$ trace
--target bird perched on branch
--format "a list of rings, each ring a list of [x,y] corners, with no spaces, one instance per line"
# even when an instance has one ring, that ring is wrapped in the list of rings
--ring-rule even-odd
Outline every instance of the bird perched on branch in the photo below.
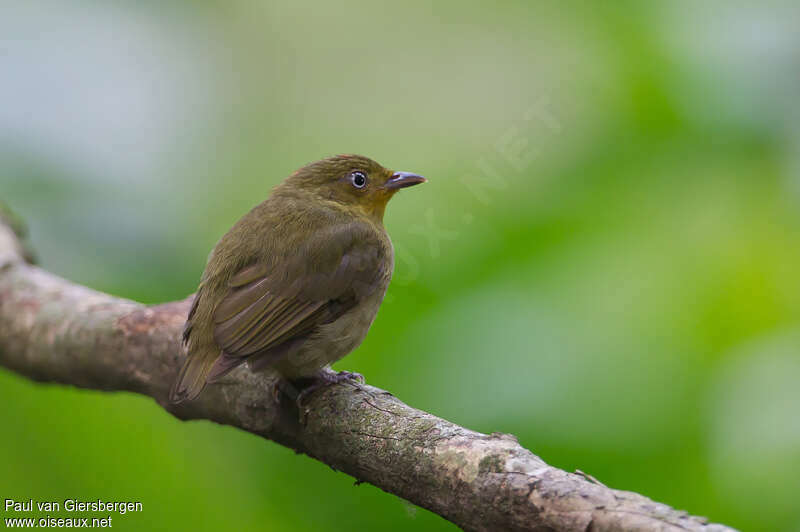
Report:
[[[365,337],[383,299],[393,272],[393,247],[383,224],[384,209],[397,190],[427,181],[419,175],[388,170],[369,158],[356,155],[340,155],[312,163],[295,172],[273,190],[269,198],[240,219],[216,246],[210,256],[186,323],[183,339],[189,353],[171,392],[171,401],[179,402],[197,397],[207,383],[213,382],[246,361],[253,370],[272,368],[289,380],[312,378],[324,384],[353,377],[350,372],[333,373],[328,366],[356,348]]]

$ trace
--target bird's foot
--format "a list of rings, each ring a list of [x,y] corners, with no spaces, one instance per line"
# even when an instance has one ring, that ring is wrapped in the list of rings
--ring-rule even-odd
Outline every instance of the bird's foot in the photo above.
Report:
[[[296,386],[290,381],[283,378],[279,378],[272,389],[273,398],[275,402],[280,404],[284,399],[285,396],[294,401],[298,398],[300,392]]]
[[[296,399],[297,406],[301,411],[303,408],[303,401],[315,392],[321,389],[344,382],[355,382],[362,385],[365,381],[363,375],[354,372],[346,371],[336,372],[326,368],[322,370],[311,379],[311,383],[302,388]]]
[[[362,374],[356,372],[344,371],[336,372],[328,371],[324,373],[325,379],[331,379],[329,384],[336,384],[344,382],[354,381],[359,384],[364,384],[365,380]]]

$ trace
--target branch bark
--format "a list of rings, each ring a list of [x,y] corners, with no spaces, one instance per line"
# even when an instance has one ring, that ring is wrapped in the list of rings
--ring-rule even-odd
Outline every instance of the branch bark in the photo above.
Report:
[[[246,430],[305,454],[346,473],[439,514],[464,529],[479,531],[516,530],[550,531],[660,530],[723,531],[732,529],[681,512],[637,494],[610,489],[586,475],[569,473],[548,465],[506,433],[480,434],[406,405],[389,393],[371,386],[343,383],[317,392],[308,399],[302,424],[294,402],[273,400],[274,377],[236,370],[221,384],[209,386],[196,401],[175,406],[168,402],[168,391],[184,356],[178,339],[190,304],[188,300],[151,307],[103,294],[69,282],[30,264],[16,224],[11,224],[0,209],[0,365],[32,379],[94,389],[131,391],[154,398],[164,409],[181,419],[207,419]]]

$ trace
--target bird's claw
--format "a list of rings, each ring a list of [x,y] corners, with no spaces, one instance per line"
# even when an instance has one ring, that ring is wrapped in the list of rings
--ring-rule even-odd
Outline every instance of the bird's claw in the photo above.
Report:
[[[342,371],[337,373],[333,377],[334,380],[331,384],[350,381],[354,381],[360,384],[365,384],[365,379],[362,374],[355,372],[346,371]]]
[[[327,369],[319,372],[315,377],[313,382],[308,386],[302,389],[297,396],[296,401],[298,408],[301,412],[304,410],[303,402],[311,395],[320,389],[344,382],[355,382],[359,384],[364,384],[365,380],[361,374],[355,372],[345,371],[337,372]]]

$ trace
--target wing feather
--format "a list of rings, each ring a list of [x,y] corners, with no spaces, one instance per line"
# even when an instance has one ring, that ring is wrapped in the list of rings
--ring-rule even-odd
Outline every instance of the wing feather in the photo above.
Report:
[[[312,332],[320,325],[333,321],[353,307],[376,288],[376,281],[386,274],[391,265],[391,259],[372,231],[347,226],[332,229],[329,233],[322,232],[271,268],[264,262],[255,263],[244,268],[228,281],[228,292],[214,310],[214,339],[228,358],[248,357],[303,338]]]

